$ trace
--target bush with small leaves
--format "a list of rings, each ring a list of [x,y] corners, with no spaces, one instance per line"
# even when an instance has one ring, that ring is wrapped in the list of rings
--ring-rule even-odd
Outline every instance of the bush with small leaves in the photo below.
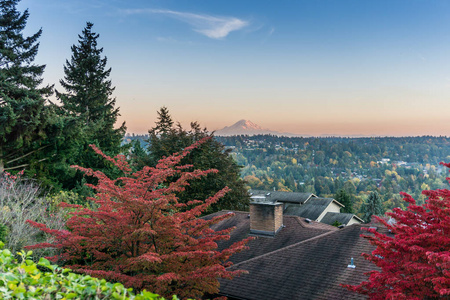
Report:
[[[88,300],[107,299],[116,299],[157,300],[163,300],[165,299],[156,294],[144,291],[136,295],[131,288],[126,289],[121,283],[110,283],[105,280],[73,273],[70,269],[63,269],[51,264],[48,260],[41,258],[37,264],[31,259],[32,251],[27,252],[23,251],[19,252],[16,259],[9,249],[0,250],[0,293],[2,299],[84,299]],[[177,300],[177,296],[173,296],[171,300]]]

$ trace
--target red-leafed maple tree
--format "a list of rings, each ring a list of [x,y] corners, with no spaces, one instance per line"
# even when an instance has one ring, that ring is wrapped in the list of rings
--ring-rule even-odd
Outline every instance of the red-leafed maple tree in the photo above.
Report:
[[[176,166],[182,158],[204,141],[200,141],[185,149],[183,153],[161,159],[155,168],[147,167],[133,174],[124,156],[108,157],[93,145],[92,148],[122,171],[125,176],[112,180],[99,171],[74,166],[86,174],[98,178],[98,184],[90,185],[96,192],[96,196],[90,199],[98,204],[98,209],[91,210],[77,205],[62,204],[64,206],[78,208],[67,222],[68,231],[51,230],[44,225],[29,221],[33,225],[54,236],[55,243],[43,243],[31,246],[35,248],[54,247],[62,250],[61,254],[50,259],[62,261],[66,266],[76,271],[107,279],[121,282],[128,286],[140,290],[144,288],[168,297],[175,294],[181,297],[192,297],[199,298],[206,293],[217,293],[219,285],[217,278],[231,278],[245,271],[227,271],[230,263],[226,262],[232,254],[245,248],[246,240],[234,244],[229,248],[222,251],[217,250],[217,241],[229,238],[230,229],[217,232],[211,229],[211,225],[231,216],[231,214],[215,217],[210,220],[198,218],[204,210],[227,192],[227,187],[205,201],[193,200],[186,204],[178,203],[176,193],[182,191],[188,184],[189,180],[198,178],[218,171],[214,170],[200,171],[201,170],[188,171],[190,166]]]
[[[446,189],[421,192],[428,197],[424,205],[418,206],[413,198],[406,193],[402,193],[405,201],[410,202],[408,207],[405,211],[398,208],[387,214],[396,222],[387,222],[383,219],[375,216],[376,220],[380,222],[390,230],[391,234],[387,235],[368,229],[373,235],[365,236],[371,243],[377,247],[371,254],[363,254],[367,260],[372,261],[379,269],[368,273],[369,279],[357,286],[343,285],[349,289],[368,296],[373,299],[450,299],[450,191]],[[450,164],[442,164],[444,165],[450,168]]]

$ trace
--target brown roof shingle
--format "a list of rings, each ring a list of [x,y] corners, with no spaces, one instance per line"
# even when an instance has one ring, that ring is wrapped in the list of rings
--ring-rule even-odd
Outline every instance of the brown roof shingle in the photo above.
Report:
[[[220,279],[220,294],[227,296],[231,299],[290,299],[365,299],[365,297],[342,288],[339,284],[357,284],[367,278],[364,274],[376,268],[374,264],[362,258],[361,253],[370,253],[374,248],[367,240],[361,237],[361,229],[365,225],[355,224],[336,231],[330,231],[303,241],[257,257],[244,261],[229,268],[246,270],[250,273],[230,280]],[[347,267],[352,257],[354,258],[355,269]]]
[[[315,236],[320,235],[326,232],[339,230],[336,227],[317,222],[307,223],[304,219],[294,216],[283,216],[283,223],[284,227],[273,237],[257,237],[248,243],[249,249],[235,254],[230,259],[231,262],[238,263],[285,247],[311,238]],[[250,220],[248,212],[234,212],[234,216],[219,223],[211,227],[217,231],[233,227],[237,228],[231,232],[229,240],[218,242],[219,250],[225,249],[234,243],[242,240],[248,237],[250,229]],[[222,211],[205,217],[207,218],[228,213],[232,211]]]

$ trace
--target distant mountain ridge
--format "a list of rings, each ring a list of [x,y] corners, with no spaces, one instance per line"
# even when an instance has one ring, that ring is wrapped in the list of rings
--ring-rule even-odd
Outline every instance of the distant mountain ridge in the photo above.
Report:
[[[234,124],[215,131],[215,136],[223,136],[246,135],[262,135],[269,134],[279,136],[310,136],[308,135],[304,135],[288,133],[284,133],[264,128],[248,120],[242,119]]]

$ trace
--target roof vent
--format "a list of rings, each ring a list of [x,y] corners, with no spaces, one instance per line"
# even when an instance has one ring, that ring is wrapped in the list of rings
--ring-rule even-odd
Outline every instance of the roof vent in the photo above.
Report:
[[[310,223],[311,221],[311,219],[307,218],[305,218],[305,222]]]
[[[348,266],[348,268],[353,268],[354,269],[357,267],[354,265],[353,256],[351,259],[351,262]]]
[[[341,225],[339,225],[338,228],[341,229],[345,227],[347,225],[343,224]]]

